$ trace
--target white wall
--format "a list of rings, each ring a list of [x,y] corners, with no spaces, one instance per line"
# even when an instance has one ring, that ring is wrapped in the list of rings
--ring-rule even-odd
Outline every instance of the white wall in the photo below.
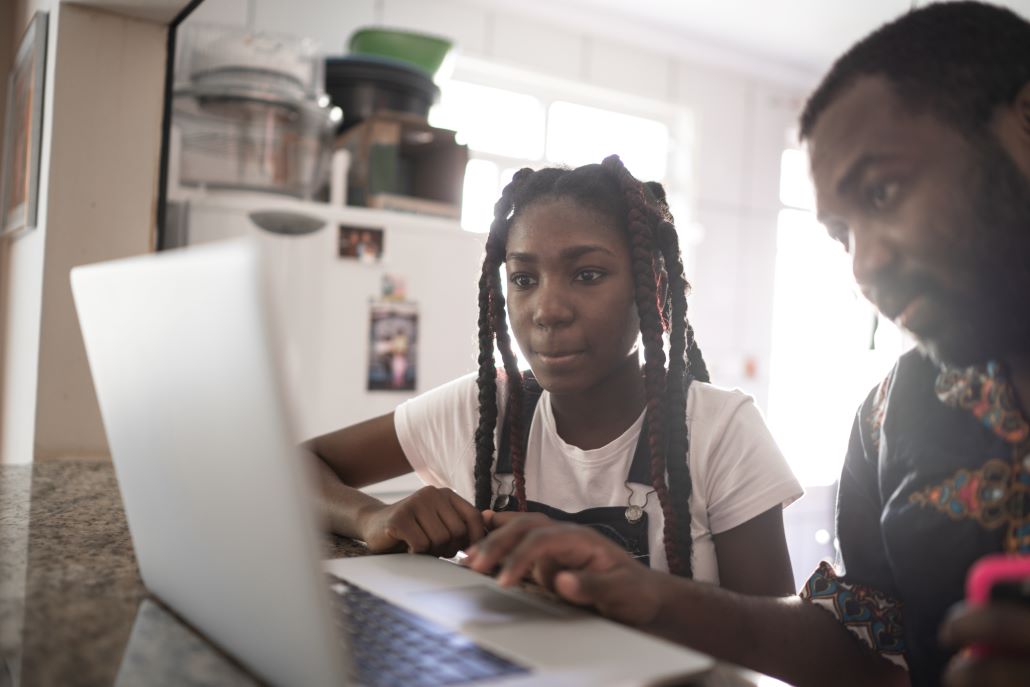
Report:
[[[0,363],[0,462],[31,462],[33,454],[36,400],[36,376],[40,338],[41,299],[49,188],[48,178],[51,143],[50,126],[52,115],[54,57],[59,19],[56,15],[57,0],[16,0],[14,5],[13,46],[16,50],[22,34],[35,11],[50,11],[49,23],[42,145],[41,155],[37,228],[10,239],[4,240],[0,315],[3,321],[4,346]]]
[[[167,30],[164,25],[67,4],[61,6],[61,26],[55,86],[50,182],[53,201],[49,208],[43,288],[35,443],[37,457],[71,454],[106,454],[107,446],[70,290],[69,271],[73,266],[152,251],[156,241],[156,213]]]
[[[715,382],[748,390],[764,408],[767,395],[771,332],[771,312],[780,151],[806,92],[819,75],[768,63],[760,63],[648,27],[612,22],[598,16],[580,17],[566,9],[547,13],[493,0],[292,0],[207,0],[188,21],[202,21],[296,34],[316,39],[326,51],[342,53],[351,31],[363,25],[380,24],[446,35],[456,40],[462,55],[681,106],[695,123],[692,196],[695,218],[703,229],[703,240],[687,254],[688,276],[694,286],[691,315]],[[753,362],[754,376],[746,375],[748,359]]]
[[[153,250],[166,39],[165,25],[55,0],[18,3],[15,14],[19,26],[23,26],[36,8],[50,11],[38,222],[37,228],[7,241],[4,271],[0,276],[4,339],[0,420],[0,462],[30,463],[36,456],[105,454],[107,448],[70,293],[68,273],[72,266]],[[154,3],[167,11],[168,0]]]

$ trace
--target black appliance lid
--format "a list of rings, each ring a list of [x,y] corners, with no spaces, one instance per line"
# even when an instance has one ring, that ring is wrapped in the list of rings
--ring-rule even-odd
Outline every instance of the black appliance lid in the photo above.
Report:
[[[349,55],[341,57],[326,57],[325,62],[325,81],[326,89],[345,86],[358,82],[373,81],[420,92],[434,99],[439,94],[439,89],[430,76],[422,70],[405,62],[384,57],[369,55]]]

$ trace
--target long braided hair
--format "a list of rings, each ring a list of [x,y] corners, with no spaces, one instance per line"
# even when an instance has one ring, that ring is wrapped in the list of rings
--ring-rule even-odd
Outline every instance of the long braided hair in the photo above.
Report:
[[[479,368],[478,377],[479,423],[476,431],[475,498],[477,509],[490,508],[498,410],[495,347],[500,351],[507,383],[506,420],[518,510],[526,511],[524,433],[528,429],[522,426],[523,379],[511,346],[499,268],[505,262],[508,231],[523,211],[537,201],[567,198],[608,215],[625,232],[629,242],[636,301],[643,344],[647,440],[651,458],[650,477],[665,519],[663,541],[671,573],[692,578],[691,559],[692,549],[690,499],[692,484],[688,463],[689,445],[686,417],[686,397],[691,380],[709,381],[708,371],[687,318],[688,283],[684,277],[678,239],[661,185],[653,181],[645,184],[634,178],[614,154],[601,163],[575,168],[520,169],[505,188],[494,208],[479,284]],[[669,358],[667,367],[663,333],[669,333]]]

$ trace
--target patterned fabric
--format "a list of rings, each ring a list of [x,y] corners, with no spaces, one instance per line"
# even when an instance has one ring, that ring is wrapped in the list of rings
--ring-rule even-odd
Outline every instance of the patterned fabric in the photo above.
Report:
[[[907,664],[904,656],[905,642],[901,619],[901,604],[886,595],[865,586],[850,584],[840,577],[828,563],[824,561],[806,583],[800,593],[801,597],[828,611],[865,645],[889,661],[907,669]]]
[[[886,410],[886,405],[887,393],[893,378],[893,369],[882,382],[877,389],[875,399],[873,403],[872,410],[868,415],[867,426],[867,432],[870,439],[874,451],[879,451],[881,429]]]
[[[994,529],[1006,524],[1008,520],[1006,505],[1010,491],[1011,466],[1005,461],[994,459],[984,464],[982,468],[975,470],[960,469],[954,476],[939,484],[929,486],[909,496],[911,502],[935,508],[955,520],[973,519],[986,529]]]
[[[1022,413],[1014,390],[1008,381],[1002,365],[992,362],[985,366],[943,370],[938,376],[935,385],[935,393],[943,403],[969,412],[997,436],[1011,446],[1009,460],[990,459],[978,470],[959,470],[951,478],[910,495],[912,502],[936,508],[956,519],[970,518],[990,530],[1007,524],[1003,550],[1010,553],[1030,553],[1030,425]]]
[[[910,683],[916,687],[939,685],[943,669],[954,653],[937,642],[938,629],[952,606],[963,599],[966,573],[980,557],[1001,552],[1030,552],[1030,424],[1022,412],[1002,366],[996,364],[959,370],[942,370],[918,350],[902,356],[890,377],[871,391],[856,416],[838,490],[836,525],[841,575],[822,565],[807,583],[801,595],[832,613],[862,642],[895,663],[908,665]]]
[[[1009,443],[1022,443],[1030,437],[1030,426],[1021,413],[1015,392],[1007,381],[1003,366],[994,361],[984,366],[977,366],[961,369],[945,369],[938,376],[935,387],[938,398],[945,404],[969,411],[986,426]]]

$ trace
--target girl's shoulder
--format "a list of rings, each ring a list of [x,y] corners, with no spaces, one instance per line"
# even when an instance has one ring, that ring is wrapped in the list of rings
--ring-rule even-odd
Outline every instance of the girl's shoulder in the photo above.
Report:
[[[478,373],[472,372],[444,383],[420,394],[409,400],[403,405],[452,406],[470,406],[478,408],[479,391],[478,386]],[[497,389],[499,402],[505,398],[506,386],[503,370],[498,370]]]
[[[746,407],[756,409],[753,397],[737,388],[730,389],[699,381],[693,381],[689,387],[687,401],[687,418],[696,421],[702,419],[710,422],[720,419],[727,420]]]

